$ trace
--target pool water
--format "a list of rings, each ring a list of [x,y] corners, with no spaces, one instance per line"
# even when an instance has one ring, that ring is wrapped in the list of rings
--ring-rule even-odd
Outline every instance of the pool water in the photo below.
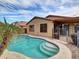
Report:
[[[26,35],[19,35],[19,36],[17,36],[17,37],[13,38],[9,44],[7,48],[9,51],[19,52],[19,53],[24,54],[24,55],[35,59],[45,59],[45,58],[48,58],[55,55],[55,54],[58,53],[58,50],[57,51],[56,53],[53,53],[52,55],[48,55],[44,53],[40,50],[40,46],[43,42],[48,42],[45,40],[40,38],[34,38],[34,37],[26,36]],[[57,49],[58,49],[58,48]]]

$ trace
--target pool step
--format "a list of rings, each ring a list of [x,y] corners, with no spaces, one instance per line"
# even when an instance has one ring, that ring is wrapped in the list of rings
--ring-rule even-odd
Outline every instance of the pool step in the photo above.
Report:
[[[42,44],[43,49],[44,49],[51,52],[56,52],[57,50],[57,48],[51,48],[45,45],[45,43]]]
[[[44,50],[42,46],[40,46],[41,53],[42,52],[45,54],[50,56],[54,54],[50,52],[45,50],[45,48]]]
[[[55,45],[48,42],[46,42],[45,45],[46,46],[50,48],[54,48],[57,49],[57,47]]]
[[[51,55],[56,54],[58,52],[58,48],[54,46],[53,46],[53,43],[52,46],[51,45],[48,46],[47,44],[51,44],[51,43],[44,42],[40,46],[40,50],[47,55],[51,56]],[[51,47],[50,47],[51,46]],[[54,48],[53,48],[54,47]]]

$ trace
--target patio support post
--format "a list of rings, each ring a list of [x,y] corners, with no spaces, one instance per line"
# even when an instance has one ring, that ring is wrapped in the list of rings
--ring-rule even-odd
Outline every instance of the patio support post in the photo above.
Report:
[[[77,46],[79,49],[79,30],[77,33]]]

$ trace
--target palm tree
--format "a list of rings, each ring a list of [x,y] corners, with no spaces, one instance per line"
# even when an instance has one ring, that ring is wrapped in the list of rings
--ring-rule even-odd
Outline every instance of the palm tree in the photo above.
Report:
[[[22,31],[19,31],[22,29],[12,24],[7,23],[5,17],[4,20],[3,26],[0,26],[0,34],[2,38],[2,41],[0,45],[0,56],[6,48],[12,36],[13,38],[14,34],[17,34]]]

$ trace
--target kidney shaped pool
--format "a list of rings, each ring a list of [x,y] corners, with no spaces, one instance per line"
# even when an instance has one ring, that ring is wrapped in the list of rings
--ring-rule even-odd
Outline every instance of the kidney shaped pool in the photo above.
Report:
[[[36,59],[45,59],[55,55],[58,53],[59,49],[56,45],[49,42],[41,38],[37,38],[24,35],[20,35],[12,39],[7,48],[9,51],[12,51],[20,53],[25,55],[26,56]]]

